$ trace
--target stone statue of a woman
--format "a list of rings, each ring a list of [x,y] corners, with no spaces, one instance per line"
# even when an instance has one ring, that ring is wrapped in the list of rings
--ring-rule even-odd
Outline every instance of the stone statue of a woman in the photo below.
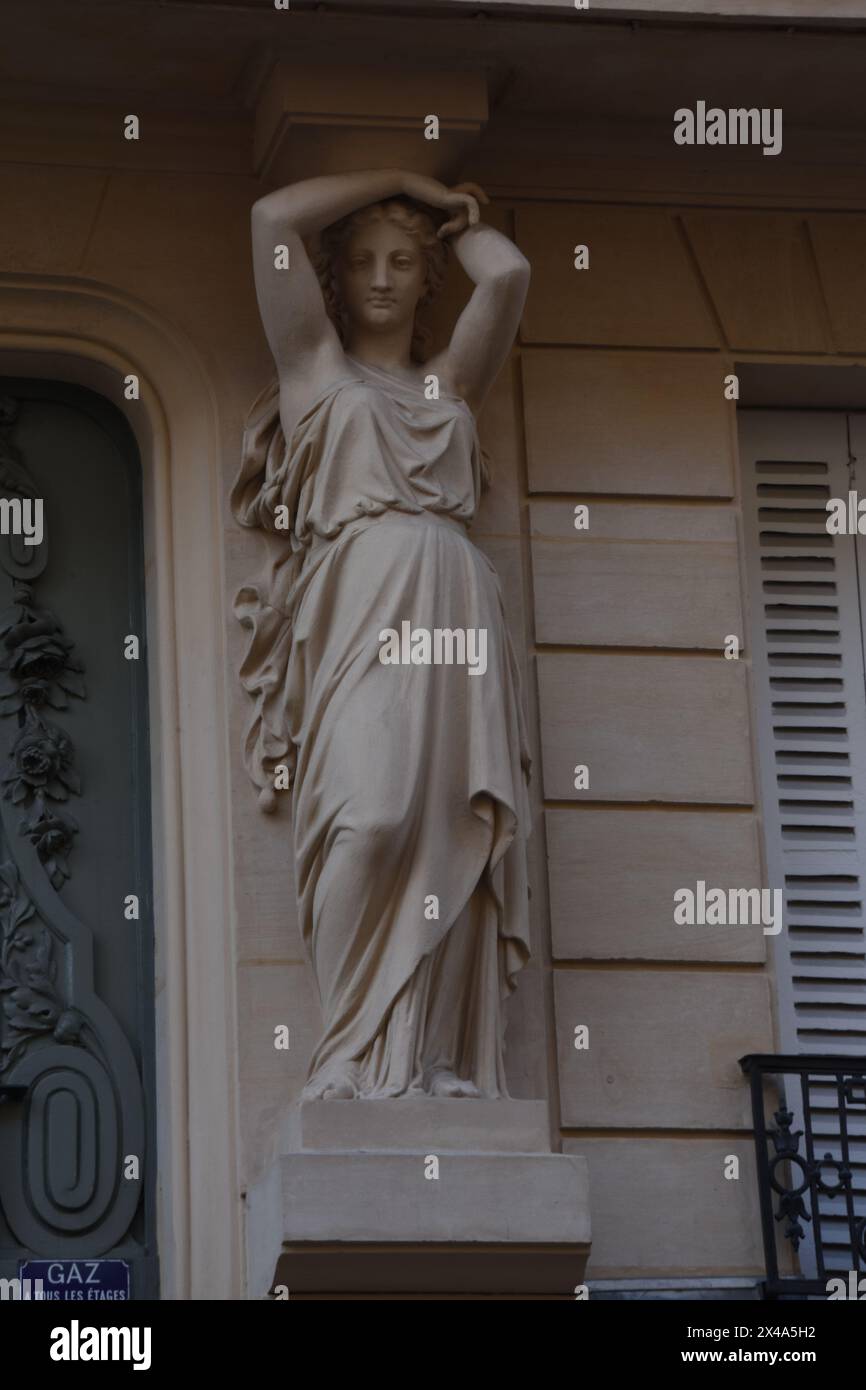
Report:
[[[301,927],[321,995],[325,1029],[310,1063],[305,1098],[507,1095],[503,1063],[503,1004],[529,954],[525,844],[529,827],[527,751],[516,661],[506,630],[498,579],[488,559],[467,539],[485,474],[474,416],[509,353],[527,292],[529,264],[508,238],[478,220],[483,191],[470,184],[453,189],[413,173],[384,170],[309,179],[262,197],[252,211],[255,278],[261,316],[279,376],[250,412],[232,505],[239,523],[265,531],[272,556],[265,579],[240,591],[235,612],[252,631],[240,678],[256,704],[245,742],[246,764],[267,810],[291,778],[295,863]],[[441,285],[449,245],[476,286],[444,351],[424,361],[424,334],[415,316]],[[486,647],[486,666],[459,664],[463,633]],[[383,659],[385,632],[402,634],[403,657]],[[423,638],[448,630],[438,650]]]

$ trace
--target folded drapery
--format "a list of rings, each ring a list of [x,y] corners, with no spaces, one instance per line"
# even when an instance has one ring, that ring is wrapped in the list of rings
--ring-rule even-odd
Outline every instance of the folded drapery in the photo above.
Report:
[[[410,381],[347,361],[358,369],[328,386],[284,441],[275,387],[260,395],[247,424],[243,465],[231,498],[239,522],[262,528],[269,542],[268,564],[262,579],[239,593],[235,612],[252,631],[240,676],[255,705],[244,746],[246,765],[266,804],[273,804],[273,769],[281,762],[292,770],[295,860],[301,927],[321,994],[325,1028],[311,1062],[306,1095],[390,1096],[433,1087],[436,1074],[455,1073],[483,1095],[505,1094],[501,1006],[529,952],[524,841],[531,825],[526,784],[529,764],[516,661],[506,627],[498,576],[466,534],[482,484],[482,458],[472,415],[454,396],[432,402]],[[389,665],[380,660],[380,634],[407,621],[417,628],[484,631],[485,668],[482,674],[459,664]],[[277,529],[281,505],[290,519],[289,530]]]

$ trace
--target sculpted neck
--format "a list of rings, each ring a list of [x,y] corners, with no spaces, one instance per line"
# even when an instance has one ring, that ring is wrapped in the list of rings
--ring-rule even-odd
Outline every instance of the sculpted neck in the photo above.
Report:
[[[411,347],[413,327],[411,323],[387,332],[373,333],[352,325],[347,335],[345,347],[346,354],[365,364],[398,373],[407,373],[412,370]]]

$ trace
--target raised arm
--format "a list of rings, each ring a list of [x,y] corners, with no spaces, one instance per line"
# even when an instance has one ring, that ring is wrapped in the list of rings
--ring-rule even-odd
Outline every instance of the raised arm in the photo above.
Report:
[[[477,203],[469,193],[449,189],[436,180],[394,169],[386,169],[314,178],[293,184],[261,197],[252,208],[252,232],[256,291],[263,325],[278,369],[289,368],[308,377],[316,375],[322,362],[337,358],[341,350],[337,333],[328,317],[318,280],[305,250],[303,239],[365,206],[404,194],[454,214],[439,230],[444,236],[478,217]],[[275,249],[282,244],[289,249],[289,269],[276,268]]]
[[[399,170],[379,170],[309,179],[282,188],[261,198],[253,205],[251,217],[255,283],[261,318],[277,367],[314,375],[322,358],[340,354],[337,332],[328,317],[318,279],[304,247],[303,239],[365,205],[402,194],[404,176]],[[275,263],[275,248],[280,245],[288,247],[289,269],[277,269]]]
[[[456,324],[448,347],[439,359],[444,375],[476,413],[509,355],[520,321],[530,280],[530,264],[514,244],[495,229],[479,221],[452,237],[451,243],[460,262],[476,287]]]

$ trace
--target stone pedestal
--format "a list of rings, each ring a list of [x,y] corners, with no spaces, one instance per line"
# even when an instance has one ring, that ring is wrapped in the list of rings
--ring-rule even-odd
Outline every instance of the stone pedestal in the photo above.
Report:
[[[502,1297],[527,1295],[570,1297],[583,1278],[590,1240],[587,1170],[584,1158],[550,1153],[544,1102],[421,1099],[313,1102],[298,1107],[286,1129],[285,1147],[264,1179],[246,1194],[249,1296],[260,1299],[282,1284],[291,1297],[425,1296]]]
[[[485,126],[488,115],[487,88],[484,72],[464,70],[435,71],[402,65],[381,67],[317,67],[280,60],[274,65],[257,99],[253,158],[256,174],[270,186],[328,173],[380,167],[408,168],[450,181],[447,176],[461,165]],[[425,117],[435,114],[440,125],[437,139],[425,138]]]

